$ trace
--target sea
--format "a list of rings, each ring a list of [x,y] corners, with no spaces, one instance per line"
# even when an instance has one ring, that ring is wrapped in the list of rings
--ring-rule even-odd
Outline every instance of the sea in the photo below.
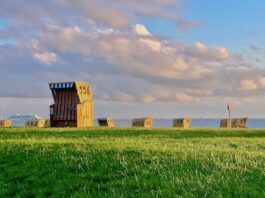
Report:
[[[221,119],[215,119],[197,118],[193,118],[190,126],[192,128],[219,128]],[[153,126],[154,128],[167,127],[172,127],[173,123],[173,119],[154,119]],[[250,128],[264,128],[265,130],[265,119],[248,119],[247,123],[247,127]],[[115,126],[120,127],[130,127],[131,125],[131,119],[116,119],[115,122]],[[95,121],[95,125],[98,126],[97,121]]]
[[[191,122],[191,128],[219,128],[220,126],[220,120],[222,119],[218,119],[198,118],[193,118]],[[38,118],[37,116],[33,115],[28,115],[26,116],[10,116],[12,117],[8,118],[12,120],[12,126],[21,127],[25,126],[25,121],[30,120]],[[173,119],[154,119],[153,126],[153,128],[159,128],[172,127],[173,123]],[[265,130],[265,119],[248,119],[247,123],[247,127],[250,128],[264,128]],[[131,119],[115,119],[115,126],[120,127],[131,127]],[[96,127],[97,125],[98,127],[98,123],[96,119],[94,122]]]

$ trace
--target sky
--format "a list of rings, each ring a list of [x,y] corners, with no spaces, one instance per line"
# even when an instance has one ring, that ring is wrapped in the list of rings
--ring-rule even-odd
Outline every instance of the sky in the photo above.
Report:
[[[127,118],[148,116],[158,118],[192,117],[219,118],[227,116],[226,105],[233,104],[232,116],[238,117],[265,118],[265,107],[264,102],[265,92],[265,27],[263,22],[265,2],[256,0],[225,0],[221,1],[211,0],[200,1],[196,0],[55,0],[41,1],[37,0],[1,0],[0,11],[0,109],[5,117],[15,114],[36,114],[43,117],[49,117],[49,107],[53,102],[48,82],[81,81],[89,82],[93,89],[95,109],[95,117]]]

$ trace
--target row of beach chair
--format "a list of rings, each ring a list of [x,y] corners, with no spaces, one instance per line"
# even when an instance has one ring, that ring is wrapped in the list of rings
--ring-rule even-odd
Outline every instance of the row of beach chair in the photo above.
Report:
[[[246,128],[247,118],[238,118],[234,119],[222,119],[220,123],[220,128]],[[140,127],[151,128],[153,124],[153,119],[151,118],[137,118],[139,119],[134,119],[133,118],[131,127]],[[183,128],[185,129],[190,128],[190,126],[192,119],[190,118],[179,118],[173,120],[173,127],[179,128]],[[99,119],[98,120],[99,126],[106,127],[115,127],[114,120],[110,118],[101,118]]]
[[[238,118],[234,119],[222,119],[220,123],[220,128],[246,128],[247,118]],[[131,126],[134,127],[138,127],[151,128],[153,125],[153,119],[151,118],[136,118],[138,119],[133,119],[132,122]],[[50,127],[50,120],[48,119],[37,119],[33,120],[30,120],[25,122],[25,126],[28,127],[40,127],[38,128]],[[186,129],[191,127],[190,126],[192,119],[190,118],[177,118],[179,119],[174,119],[173,122],[172,126],[178,128],[182,128]],[[115,127],[115,124],[114,119],[110,118],[99,118],[98,121],[99,126],[104,127]],[[6,120],[0,120],[0,127],[5,128],[11,127],[12,125],[12,121],[8,119]]]

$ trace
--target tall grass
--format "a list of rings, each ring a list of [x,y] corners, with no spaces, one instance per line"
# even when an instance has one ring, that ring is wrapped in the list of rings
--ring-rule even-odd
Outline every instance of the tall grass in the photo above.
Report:
[[[44,129],[15,128],[11,129],[0,129],[0,197],[112,197],[265,197],[265,130],[231,130],[199,129],[182,130],[170,129],[134,129],[124,128],[106,129],[102,128],[84,129]]]

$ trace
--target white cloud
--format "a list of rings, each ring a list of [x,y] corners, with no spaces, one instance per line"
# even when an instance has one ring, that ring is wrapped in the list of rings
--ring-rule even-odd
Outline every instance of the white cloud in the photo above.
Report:
[[[195,98],[189,95],[185,94],[178,94],[176,97],[177,101],[184,102],[190,102],[198,99],[196,98]]]
[[[192,102],[211,97],[224,98],[228,97],[243,98],[248,97],[248,90],[255,91],[255,94],[260,95],[264,94],[265,80],[259,76],[265,75],[264,69],[252,67],[241,55],[231,53],[229,49],[221,46],[209,46],[199,41],[192,44],[160,38],[150,32],[143,24],[139,24],[139,18],[148,18],[165,19],[175,23],[182,29],[197,25],[199,21],[188,21],[176,12],[167,8],[171,6],[175,6],[179,1],[167,0],[150,0],[142,1],[118,0],[104,1],[80,0],[74,1],[66,0],[44,1],[25,4],[14,1],[6,1],[1,4],[0,17],[9,18],[8,28],[0,33],[3,38],[11,38],[17,44],[12,46],[0,46],[0,67],[6,75],[1,80],[1,84],[6,85],[15,82],[13,86],[15,91],[11,93],[8,89],[1,89],[0,96],[50,97],[47,85],[50,81],[82,80],[90,82],[95,88],[95,98],[106,100],[137,101],[146,103],[162,101],[177,102]],[[15,85],[23,82],[28,85],[19,90]],[[50,64],[57,65],[51,70],[49,66],[44,68],[43,64]],[[29,92],[30,88],[36,90]],[[42,71],[41,76],[38,71]]]
[[[235,106],[238,107],[242,105],[242,103],[240,101],[236,100],[229,103],[230,104],[233,106]]]
[[[193,46],[189,47],[187,50],[192,54],[197,55],[203,58],[210,58],[222,60],[226,60],[229,59],[230,55],[230,53],[228,49],[223,47],[211,47],[207,46],[200,42],[195,42]]]
[[[136,24],[134,27],[134,30],[136,34],[143,36],[151,36],[151,34],[144,25],[140,24]]]
[[[158,53],[161,49],[161,45],[163,45],[159,42],[151,39],[142,39],[141,37],[140,41],[144,43],[148,46],[155,51],[158,51]]]
[[[265,87],[265,77],[260,77],[258,80],[261,87]]]
[[[93,28],[85,30],[77,26],[59,26],[49,24],[46,30],[31,41],[31,46],[19,45],[22,50],[30,50],[34,59],[46,64],[56,63],[58,68],[63,68],[64,79],[68,80],[74,76],[77,79],[82,78],[96,86],[96,97],[105,100],[137,101],[148,103],[162,101],[195,102],[202,98],[213,97],[242,96],[245,90],[258,90],[259,87],[255,81],[245,79],[255,79],[256,71],[245,66],[232,68],[231,64],[236,64],[237,60],[233,58],[228,49],[221,47],[212,47],[199,42],[189,45],[182,42],[172,42],[158,38],[145,32],[149,32],[144,25],[139,25],[141,34],[135,34],[135,25],[130,29],[117,31],[113,29],[99,28]],[[46,83],[60,77],[58,75],[51,78],[51,74],[48,72],[42,76],[47,79]],[[73,60],[66,64],[67,60],[63,60],[69,56],[73,58],[79,56]],[[100,69],[100,64],[104,65],[104,69]],[[104,77],[96,77],[103,73]],[[139,82],[136,86],[132,86],[138,81]],[[124,76],[121,81],[119,76]],[[53,53],[52,51],[56,51],[58,55]],[[96,74],[90,75],[91,71]]]
[[[223,56],[223,51],[228,52],[222,48],[211,48],[205,46],[206,52],[203,52],[203,57],[200,57],[202,51],[196,44],[195,47],[186,45],[182,43],[175,43],[175,45],[171,45],[166,41],[155,39],[155,37],[145,38],[139,37],[135,37],[129,32],[110,32],[107,34],[97,31],[87,32],[81,32],[75,28],[66,27],[43,34],[41,38],[42,44],[48,47],[66,51],[81,53],[84,55],[88,55],[93,54],[94,56],[102,58],[113,66],[118,68],[124,73],[129,73],[133,75],[145,75],[155,77],[161,77],[175,80],[186,79],[200,79],[205,75],[213,72],[219,62],[227,60],[228,56]]]
[[[57,55],[55,53],[51,52],[45,50],[40,48],[39,46],[39,42],[38,41],[33,39],[31,43],[32,43],[32,55],[34,59],[42,63],[46,64],[50,65],[48,64],[54,63],[58,61]]]
[[[241,88],[244,90],[254,90],[258,89],[258,85],[252,80],[245,80],[241,81]]]
[[[44,51],[46,52],[38,53],[37,52],[33,54],[34,59],[35,59],[41,62],[42,63],[49,64],[54,63],[58,61],[58,59],[55,53],[51,52],[50,52]]]

